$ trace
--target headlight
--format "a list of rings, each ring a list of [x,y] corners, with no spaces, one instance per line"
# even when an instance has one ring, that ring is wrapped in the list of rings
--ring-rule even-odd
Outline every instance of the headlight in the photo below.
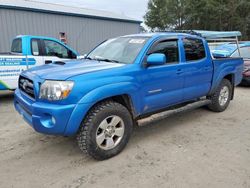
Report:
[[[39,98],[42,99],[46,99],[51,101],[60,100],[67,98],[71,91],[73,87],[74,83],[75,82],[69,81],[53,81],[47,80],[41,85],[40,90]]]

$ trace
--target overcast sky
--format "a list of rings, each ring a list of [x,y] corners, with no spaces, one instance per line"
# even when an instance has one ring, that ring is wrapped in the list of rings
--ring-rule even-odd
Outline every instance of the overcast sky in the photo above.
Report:
[[[79,6],[87,8],[105,10],[118,13],[123,14],[129,17],[134,18],[141,20],[143,20],[143,15],[144,17],[147,8],[147,4],[148,0],[70,0],[72,1],[64,0],[52,0],[54,1],[48,0],[37,0],[35,1],[47,2],[51,2],[55,3],[60,4],[75,6]]]

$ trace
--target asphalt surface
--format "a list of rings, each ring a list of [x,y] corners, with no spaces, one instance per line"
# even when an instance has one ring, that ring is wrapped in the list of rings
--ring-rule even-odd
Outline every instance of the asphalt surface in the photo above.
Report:
[[[80,152],[74,138],[69,138],[43,135],[35,132],[30,126],[26,124],[14,109],[13,104],[13,93],[0,92],[0,188],[16,187],[20,188],[59,187],[67,188],[84,187],[118,187],[145,187],[176,187],[198,188],[203,187],[224,188],[250,188],[250,88],[237,87],[235,95],[235,99],[224,113],[214,113],[205,108],[201,108],[188,112],[181,113],[156,122],[152,122],[145,126],[136,128],[128,145],[122,153],[115,157],[105,161],[96,161]]]

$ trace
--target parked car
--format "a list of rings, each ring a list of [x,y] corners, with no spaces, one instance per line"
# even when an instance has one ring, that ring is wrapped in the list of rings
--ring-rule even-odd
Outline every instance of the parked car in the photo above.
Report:
[[[11,52],[7,53],[0,53],[0,90],[13,90],[17,88],[18,84],[18,78],[21,72],[28,69],[41,65],[52,63],[54,61],[60,61],[70,59],[75,59],[78,57],[78,53],[74,50],[67,46],[63,43],[56,39],[52,38],[37,36],[31,36],[25,35],[27,36],[19,36],[14,39],[12,43]]]
[[[214,56],[218,58],[222,57],[242,57],[244,60],[244,65],[243,78],[241,84],[244,85],[250,86],[250,41],[246,41],[244,42],[240,42],[239,44],[240,54],[235,43],[229,43],[219,46],[212,51],[213,55]]]
[[[15,92],[14,104],[16,109],[31,126],[38,132],[46,134],[69,136],[76,135],[78,144],[81,150],[86,152],[95,158],[101,160],[109,158],[121,152],[129,140],[133,126],[140,119],[169,108],[180,107],[195,102],[205,102],[212,111],[221,112],[227,108],[234,95],[234,87],[240,83],[242,78],[243,64],[243,58],[213,59],[205,39],[195,35],[179,33],[154,33],[132,35],[115,38],[105,41],[88,54],[84,60],[78,60],[63,62],[58,62],[38,67],[22,72],[19,81],[19,87]]]

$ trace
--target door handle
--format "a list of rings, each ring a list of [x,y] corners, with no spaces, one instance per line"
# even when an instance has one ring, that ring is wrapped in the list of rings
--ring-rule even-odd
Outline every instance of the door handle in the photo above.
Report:
[[[177,74],[179,75],[183,73],[184,71],[182,69],[178,69],[176,73]]]
[[[52,60],[45,60],[45,64],[51,64],[52,62]]]

